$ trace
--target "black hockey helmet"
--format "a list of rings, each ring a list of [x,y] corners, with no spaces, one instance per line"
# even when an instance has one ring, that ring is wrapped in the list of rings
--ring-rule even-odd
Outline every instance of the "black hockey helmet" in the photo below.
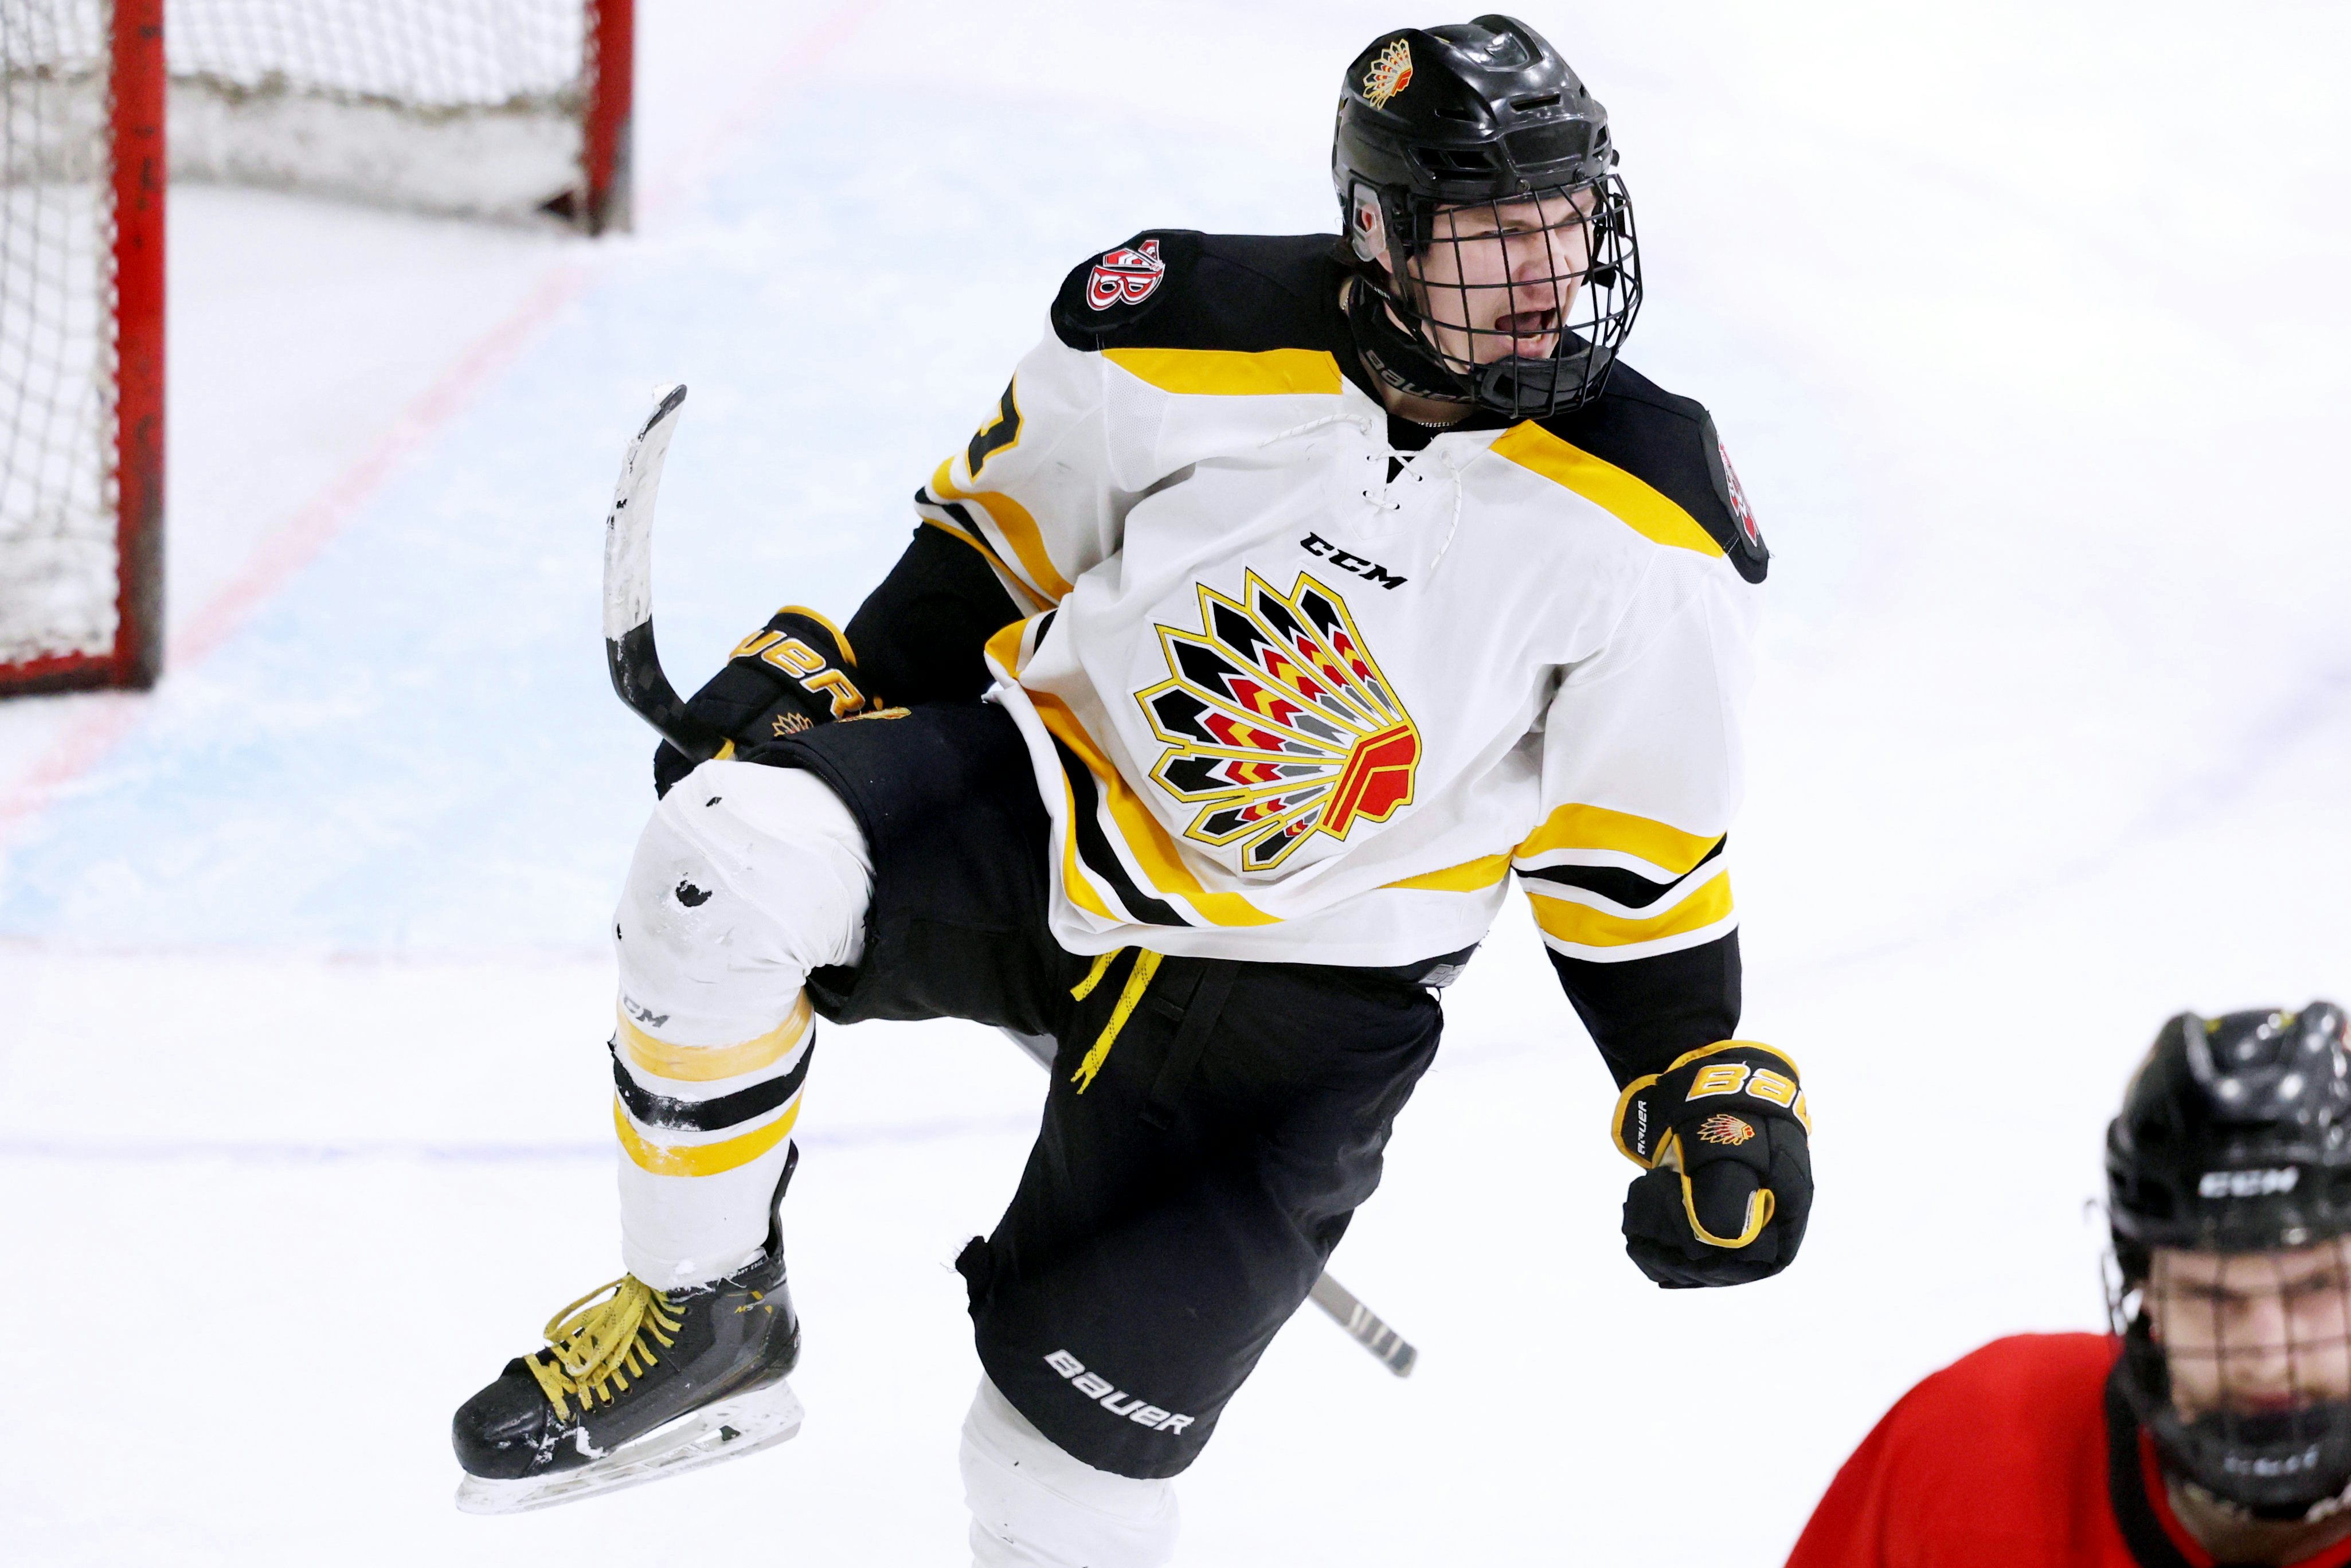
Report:
[[[1521,21],[1490,14],[1466,24],[1391,32],[1374,40],[1348,68],[1334,135],[1332,176],[1358,277],[1349,294],[1349,318],[1370,368],[1391,384],[1420,396],[1477,404],[1514,417],[1541,417],[1598,396],[1641,301],[1638,259],[1630,202],[1619,176],[1606,111],[1552,47]],[[1508,229],[1514,233],[1508,271],[1481,279],[1463,257],[1463,240]],[[1514,351],[1546,314],[1551,349],[1539,359]],[[1541,228],[1528,232],[1529,211],[1540,211]]]
[[[2287,1404],[2183,1413],[2173,1395],[2180,1346],[2166,1344],[2161,1317],[2174,1308],[2154,1300],[2154,1250],[2171,1248],[2229,1257],[2302,1249],[2351,1233],[2351,1035],[2343,1009],[2322,1000],[2294,1013],[2258,1009],[2207,1019],[2183,1013],[2166,1023],[2131,1082],[2105,1141],[2109,1216],[2119,1277],[2111,1310],[2125,1347],[2120,1386],[2172,1473],[2259,1518],[2291,1519],[2323,1515],[2351,1501],[2351,1393],[2294,1395]],[[2304,1343],[2289,1313],[2282,1355],[2294,1383],[2323,1355],[2337,1367],[2351,1360],[2351,1296],[2328,1305],[2329,1335]],[[2216,1301],[2177,1307],[2213,1314],[2214,1348],[2195,1352],[2211,1362],[2225,1396],[2230,1357],[2251,1358],[2253,1349],[2227,1350],[2228,1306]],[[2330,1290],[2351,1291],[2335,1269]]]

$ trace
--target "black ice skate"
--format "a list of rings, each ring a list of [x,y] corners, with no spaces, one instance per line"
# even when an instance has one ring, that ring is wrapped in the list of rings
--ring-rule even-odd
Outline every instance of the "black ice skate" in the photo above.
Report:
[[[466,1475],[456,1496],[459,1509],[475,1513],[519,1512],[628,1487],[763,1449],[797,1435],[803,1411],[784,1379],[797,1362],[799,1335],[786,1281],[778,1218],[761,1256],[737,1272],[706,1284],[659,1292],[627,1275],[559,1312],[546,1328],[549,1347],[510,1362],[498,1378],[461,1406],[453,1422],[453,1443]],[[794,1150],[778,1187],[778,1200],[798,1156]]]

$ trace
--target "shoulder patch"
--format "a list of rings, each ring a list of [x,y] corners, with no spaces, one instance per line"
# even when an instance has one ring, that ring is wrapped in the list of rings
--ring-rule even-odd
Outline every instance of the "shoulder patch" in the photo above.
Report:
[[[1541,423],[1544,429],[1635,476],[1681,507],[1711,538],[1743,580],[1759,585],[1767,578],[1771,557],[1751,508],[1707,410],[1695,401],[1666,392],[1620,364],[1600,400]]]
[[[1137,247],[1122,246],[1106,253],[1092,265],[1086,303],[1097,312],[1121,304],[1140,305],[1153,294],[1164,279],[1165,268],[1160,256],[1160,241],[1155,235],[1142,238]]]
[[[1737,543],[1726,541],[1726,549],[1738,563],[1751,556],[1755,569],[1750,575],[1745,564],[1740,566],[1741,573],[1751,581],[1761,581],[1771,558],[1751,507],[1723,444],[1708,416],[1704,423],[1710,473],[1719,498],[1734,524]]]
[[[1191,230],[1146,231],[1081,264],[1068,275],[1051,309],[1054,329],[1071,347],[1092,350],[1144,318],[1169,292],[1170,273],[1188,272],[1198,256],[1200,235]]]

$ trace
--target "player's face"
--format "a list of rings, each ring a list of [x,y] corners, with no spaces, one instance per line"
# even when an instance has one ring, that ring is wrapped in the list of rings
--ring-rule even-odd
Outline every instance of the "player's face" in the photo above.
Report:
[[[1591,214],[1598,200],[1593,190],[1441,210],[1434,217],[1431,244],[1408,263],[1417,303],[1439,350],[1455,364],[1484,364],[1510,357],[1541,359],[1553,353],[1591,260]]]
[[[2339,1238],[2310,1248],[2233,1255],[2162,1249],[2155,1250],[2147,1300],[2153,1332],[2165,1351],[2177,1407],[2189,1419],[2210,1413],[2277,1415],[2316,1400],[2351,1400],[2351,1238]]]

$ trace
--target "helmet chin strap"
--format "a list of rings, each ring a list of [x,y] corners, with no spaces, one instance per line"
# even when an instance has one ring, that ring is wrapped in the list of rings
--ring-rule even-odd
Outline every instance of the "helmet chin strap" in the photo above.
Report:
[[[1561,405],[1562,391],[1591,385],[1614,360],[1613,350],[1594,348],[1572,336],[1554,357],[1540,360],[1513,357],[1478,366],[1467,375],[1447,364],[1418,332],[1403,328],[1392,315],[1387,298],[1371,279],[1358,272],[1349,281],[1344,309],[1356,349],[1366,368],[1384,384],[1415,398],[1486,410],[1519,419],[1544,417]]]
[[[1470,387],[1443,362],[1418,335],[1401,327],[1390,313],[1385,297],[1367,277],[1357,272],[1348,282],[1344,311],[1356,349],[1366,368],[1383,383],[1412,397],[1468,407],[1478,402]]]

